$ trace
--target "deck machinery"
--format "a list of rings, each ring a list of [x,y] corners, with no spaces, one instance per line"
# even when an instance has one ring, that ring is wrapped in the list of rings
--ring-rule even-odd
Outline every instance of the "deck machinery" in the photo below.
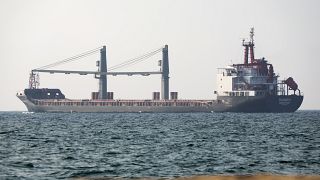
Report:
[[[162,60],[158,62],[161,67],[160,71],[144,72],[118,72],[108,71],[107,64],[106,47],[99,48],[100,54],[100,59],[97,63],[98,71],[80,71],[58,70],[52,70],[46,69],[56,65],[71,61],[75,58],[71,58],[36,69],[32,70],[29,81],[29,88],[21,92],[17,93],[17,97],[24,103],[29,111],[40,112],[164,112],[162,113],[171,112],[294,112],[299,108],[303,100],[303,96],[300,91],[296,82],[290,76],[288,79],[279,81],[279,77],[275,75],[273,65],[269,63],[265,58],[256,59],[254,55],[254,32],[252,27],[250,34],[250,39],[247,43],[244,39],[242,44],[244,47],[244,60],[243,64],[236,64],[230,65],[225,68],[219,68],[217,76],[217,90],[213,92],[217,95],[217,99],[201,100],[194,100],[178,99],[178,92],[170,92],[171,98],[169,98],[169,65],[168,44],[157,50],[142,56],[143,57],[149,57],[158,52],[162,52]],[[107,76],[110,75],[141,75],[146,76],[160,73],[161,77],[161,92],[153,92],[153,99],[137,100],[129,100],[113,99],[113,92],[107,92]],[[99,81],[99,92],[93,92],[91,100],[85,99],[67,99],[63,93],[58,89],[39,88],[38,72],[39,73],[51,73],[78,74],[82,75],[93,74]],[[141,57],[122,63],[119,67],[141,61]],[[94,49],[76,57],[81,57],[96,51]]]
[[[107,63],[106,46],[102,46],[100,50],[100,61],[97,61],[98,71],[85,71],[63,70],[51,70],[45,69],[49,66],[44,66],[40,68],[34,69],[31,71],[29,81],[29,89],[37,89],[39,86],[39,72],[44,73],[48,73],[52,74],[56,73],[71,74],[76,74],[83,75],[94,74],[95,78],[99,79],[99,84],[98,99],[110,99],[107,96],[107,75],[117,76],[118,75],[129,75],[127,76],[138,75],[147,76],[157,74],[161,74],[161,97],[165,100],[169,99],[169,66],[168,49],[168,45],[165,45],[162,49],[162,61],[159,61],[159,64],[161,67],[160,71],[146,72],[107,72]],[[52,64],[58,65],[60,62]],[[89,51],[90,55],[92,51]]]

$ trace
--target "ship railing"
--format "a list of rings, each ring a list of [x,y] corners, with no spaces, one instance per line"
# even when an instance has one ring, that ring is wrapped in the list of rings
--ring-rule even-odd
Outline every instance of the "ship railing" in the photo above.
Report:
[[[277,95],[287,96],[291,95],[295,95],[302,96],[304,95],[303,92],[299,91],[301,90],[299,89],[294,90],[289,87],[284,81],[285,80],[279,80],[277,83]],[[297,94],[296,92],[297,90]]]
[[[211,105],[214,101],[215,100],[87,100],[84,101],[80,100],[35,100],[35,104],[37,105],[48,106],[185,106],[190,106],[194,107],[201,106],[207,106]]]

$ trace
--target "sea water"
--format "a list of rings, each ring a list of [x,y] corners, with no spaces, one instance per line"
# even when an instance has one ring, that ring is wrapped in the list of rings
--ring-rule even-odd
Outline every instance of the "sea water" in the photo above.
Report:
[[[12,112],[0,112],[0,179],[47,179],[83,177],[171,177],[197,175],[241,175],[260,174],[309,175],[320,174],[320,111],[299,111],[294,113],[174,113],[169,114],[163,113],[34,113]]]

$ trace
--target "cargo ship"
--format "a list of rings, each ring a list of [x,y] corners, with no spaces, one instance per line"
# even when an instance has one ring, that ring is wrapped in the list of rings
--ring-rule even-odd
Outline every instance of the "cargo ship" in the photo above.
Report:
[[[29,88],[17,93],[17,97],[24,103],[30,112],[94,112],[117,113],[139,113],[143,112],[158,113],[178,113],[201,112],[245,112],[249,113],[256,112],[294,112],[299,108],[303,100],[303,95],[300,91],[296,82],[290,77],[284,80],[279,80],[279,76],[274,73],[273,65],[268,62],[265,58],[256,59],[254,53],[254,29],[252,28],[250,32],[250,39],[241,41],[244,48],[244,58],[243,63],[230,65],[224,68],[218,68],[217,79],[217,90],[212,95],[217,97],[208,100],[182,99],[178,99],[178,92],[169,92],[169,64],[168,45],[137,58],[124,62],[114,68],[120,67],[136,63],[157,53],[162,52],[162,60],[159,61],[160,70],[152,72],[115,72],[111,69],[107,69],[106,47],[105,46],[40,68],[31,70],[29,81]],[[67,99],[60,89],[39,88],[39,73],[52,73],[77,74],[84,75],[93,74],[99,81],[99,88],[98,92],[92,92],[91,99]],[[128,99],[114,99],[114,92],[107,92],[107,76],[111,75],[115,76],[120,75],[141,75],[146,76],[156,74],[161,75],[161,92],[152,92],[152,98],[140,100]],[[60,64],[69,62],[95,52],[100,52],[100,59],[97,63],[98,71],[92,71],[56,70],[48,69]]]

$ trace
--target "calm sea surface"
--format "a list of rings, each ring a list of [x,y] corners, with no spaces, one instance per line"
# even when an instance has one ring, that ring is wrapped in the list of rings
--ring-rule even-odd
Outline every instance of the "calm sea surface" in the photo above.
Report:
[[[75,113],[36,113],[32,114],[19,112],[0,112],[0,179],[48,179],[82,177],[164,177],[198,175],[215,175],[224,174],[231,175],[268,173],[279,174],[320,174],[320,111],[299,111],[295,113],[274,114],[270,113],[247,114],[243,113],[148,114],[140,113],[133,114]]]

